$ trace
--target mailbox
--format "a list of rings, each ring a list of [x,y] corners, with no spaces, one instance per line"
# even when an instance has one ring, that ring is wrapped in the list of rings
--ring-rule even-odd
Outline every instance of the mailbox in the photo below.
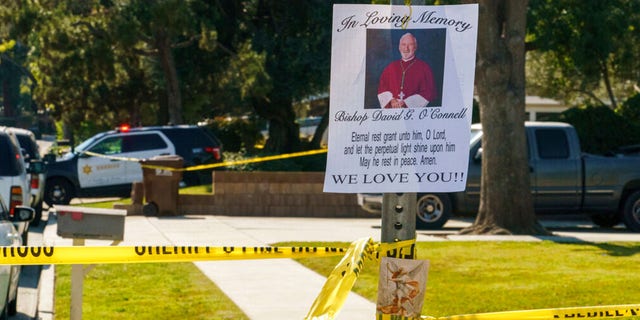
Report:
[[[103,240],[123,240],[126,210],[96,208],[56,205],[54,208],[57,214],[57,234],[62,237],[69,238],[94,239]]]

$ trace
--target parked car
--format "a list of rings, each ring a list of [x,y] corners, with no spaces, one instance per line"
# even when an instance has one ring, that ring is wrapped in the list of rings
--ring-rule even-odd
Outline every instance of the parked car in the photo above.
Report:
[[[9,211],[0,197],[0,246],[11,246],[18,247],[24,244],[22,237],[16,229],[14,223],[27,222],[33,219],[34,215],[34,211],[32,208],[23,206],[15,206],[12,217],[9,216]],[[13,315],[17,314],[18,284],[21,269],[20,265],[0,265],[0,319],[7,319],[9,315]]]
[[[203,126],[185,125],[129,128],[120,128],[98,134],[86,140],[68,152],[54,160],[47,161],[47,176],[44,199],[49,206],[57,204],[68,204],[74,197],[91,196],[125,196],[130,195],[132,182],[142,181],[143,175],[139,161],[161,155],[178,155],[183,158],[185,167],[204,164],[218,163],[223,160],[221,143],[210,130]],[[183,180],[186,185],[211,183],[211,170],[184,172]],[[98,156],[87,154],[88,151],[109,157]],[[121,160],[125,158],[133,161]]]
[[[582,153],[579,139],[574,127],[566,123],[550,122],[526,122],[525,126],[531,176],[531,192],[536,213],[585,213],[590,215],[593,222],[601,227],[611,227],[622,221],[630,231],[640,232],[640,158],[618,154],[613,156],[601,156]],[[440,229],[453,213],[475,214],[479,208],[482,152],[481,140],[483,128],[478,124],[473,124],[472,129],[466,189],[464,192],[448,193],[420,193],[417,197],[416,227],[423,229]],[[364,210],[380,212],[382,198],[369,194],[360,194],[357,199]]]
[[[20,128],[9,128],[16,136],[24,154],[25,163],[29,172],[33,165],[43,165],[42,162],[43,162],[39,147],[37,143],[35,134],[29,130]],[[29,173],[28,176],[30,183],[30,190],[31,196],[29,204],[35,211],[35,215],[32,225],[38,225],[42,217],[42,210],[46,177],[44,170],[39,170],[39,173]]]
[[[30,205],[30,182],[23,155],[16,135],[7,127],[0,126],[0,198],[6,199],[10,217],[14,217],[14,211],[17,206],[26,206]],[[22,236],[25,243],[27,242],[29,222],[27,221],[16,222],[16,228]]]

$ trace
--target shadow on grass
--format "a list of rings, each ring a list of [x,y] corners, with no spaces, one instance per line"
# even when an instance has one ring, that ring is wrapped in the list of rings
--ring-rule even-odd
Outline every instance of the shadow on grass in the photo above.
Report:
[[[561,244],[580,244],[582,245],[596,247],[606,252],[607,255],[615,257],[626,257],[640,254],[640,244],[635,243],[617,244],[616,241],[606,242],[593,242],[585,240],[577,236],[558,234],[562,232],[600,234],[608,234],[612,233],[621,234],[634,234],[621,225],[610,228],[601,228],[578,220],[576,225],[551,226],[545,228],[552,234],[548,236],[531,236],[534,238],[545,241],[549,241]],[[464,227],[452,226],[447,226],[438,230],[417,230],[417,232],[423,235],[447,239],[449,236],[458,235]]]
[[[621,257],[625,257],[640,254],[640,245],[636,245],[629,247],[627,247],[610,243],[590,243],[590,245],[595,246],[601,249],[606,251],[610,256]]]

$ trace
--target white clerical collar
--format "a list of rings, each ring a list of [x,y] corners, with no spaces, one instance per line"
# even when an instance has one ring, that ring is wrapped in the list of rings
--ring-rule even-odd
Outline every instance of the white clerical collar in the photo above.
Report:
[[[408,62],[414,59],[415,58],[415,54],[414,56],[408,59],[402,59],[403,62]]]

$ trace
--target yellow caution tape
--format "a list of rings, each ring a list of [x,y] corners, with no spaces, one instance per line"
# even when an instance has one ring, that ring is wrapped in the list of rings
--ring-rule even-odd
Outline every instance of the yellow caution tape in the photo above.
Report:
[[[374,244],[372,239],[363,238],[352,243],[341,261],[334,268],[314,302],[305,319],[333,319],[342,307],[347,297],[364,266],[365,260],[379,260],[380,256],[394,254],[402,251],[403,248],[413,248],[416,239],[414,239],[392,243],[386,243]]]
[[[473,314],[449,316],[436,318],[428,316],[414,317],[408,317],[396,315],[382,314],[377,314],[375,320],[420,320],[425,319],[448,320],[514,320],[573,319],[591,319],[614,318],[619,318],[640,317],[640,304],[631,304],[629,305],[617,305],[563,308],[543,309],[526,310]]]
[[[376,246],[376,251],[379,253],[383,253],[396,254],[396,250],[400,250],[400,254],[407,254],[402,249],[412,249],[416,242],[415,238],[409,240],[399,241],[391,243],[378,243]]]
[[[104,158],[112,160],[123,161],[135,162],[139,162],[142,160],[137,158],[124,157],[120,157],[107,155],[93,152],[89,151],[84,151],[80,153],[92,156]]]
[[[375,253],[375,248],[372,240],[365,238],[352,243],[344,257],[332,271],[305,318],[306,319],[333,319],[342,307],[348,295],[364,265],[365,260],[374,257]]]
[[[285,159],[297,157],[313,155],[327,153],[327,149],[317,149],[315,150],[305,151],[285,154],[270,156],[239,160],[212,164],[194,166],[186,168],[184,168],[184,171],[192,171],[199,170],[208,169],[227,166],[239,165],[269,161]],[[145,167],[145,165],[142,166]]]
[[[175,246],[74,246],[46,247],[0,247],[0,265],[31,265],[54,264],[102,264],[125,263],[166,262],[179,262],[217,260],[268,259],[279,258],[299,258],[341,256],[346,252],[346,248],[322,247],[241,247]]]
[[[337,247],[286,247],[258,246],[254,247],[242,246],[138,246],[38,246],[8,247],[0,247],[0,265],[32,265],[55,264],[102,264],[125,263],[164,262],[177,262],[219,260],[269,259],[280,258],[300,258],[342,256],[347,252],[347,248]],[[374,251],[392,251],[403,246],[410,245],[414,240],[389,244],[380,244],[374,247]],[[370,258],[377,259],[377,253]]]
[[[431,319],[435,319],[437,318],[427,316],[413,317],[403,316],[399,315],[381,314],[376,314],[375,319],[376,320],[416,320]]]
[[[378,246],[377,252],[381,253],[385,253],[385,256],[403,259],[417,259],[416,255],[415,238],[410,240],[400,241],[392,243],[380,243]],[[378,255],[377,259],[381,258]]]
[[[327,153],[327,149],[317,149],[315,150],[305,151],[285,154],[270,156],[247,159],[217,163],[200,165],[183,168],[174,168],[172,167],[144,164],[143,159],[120,157],[111,156],[88,151],[84,151],[83,153],[88,155],[121,161],[142,162],[141,165],[143,168],[156,169],[160,169],[170,171],[194,171],[230,166],[239,165],[284,159],[305,156]]]
[[[604,306],[582,307],[565,308],[543,309],[515,311],[484,313],[463,315],[459,315],[436,318],[439,320],[511,320],[556,319],[588,319],[617,318],[636,317],[640,316],[640,304],[633,304],[631,305],[614,305]]]
[[[428,316],[414,317],[408,317],[396,315],[382,314],[377,314],[375,320],[420,320],[424,319],[445,320],[541,320],[564,319],[592,319],[619,318],[640,317],[640,304],[630,305],[615,305],[601,306],[579,307],[527,310],[511,311],[460,315],[441,317],[432,317]]]

